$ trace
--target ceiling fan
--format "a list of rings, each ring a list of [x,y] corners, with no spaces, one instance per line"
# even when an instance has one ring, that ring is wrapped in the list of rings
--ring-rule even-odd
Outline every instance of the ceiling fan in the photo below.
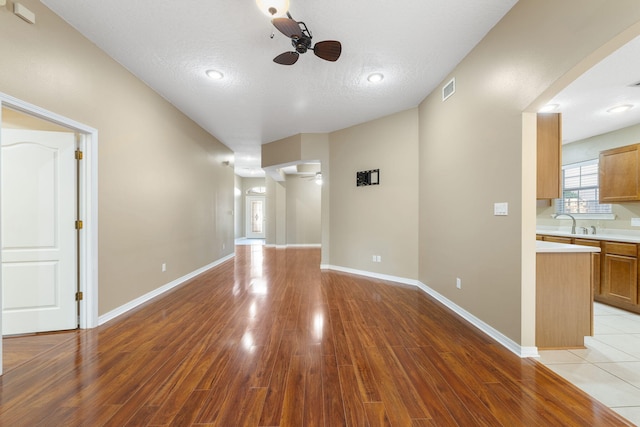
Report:
[[[341,51],[341,44],[339,41],[329,40],[317,42],[312,47],[312,35],[303,21],[295,21],[287,11],[287,18],[282,17],[273,19],[272,23],[280,32],[291,39],[291,43],[295,50],[283,53],[275,57],[273,61],[282,65],[292,65],[296,63],[299,58],[299,55],[305,53],[309,50],[313,51],[315,55],[328,61],[335,62],[340,57]]]
[[[323,181],[321,172],[317,172],[313,173],[307,173],[303,174],[298,178],[308,181],[314,181],[317,185],[322,185]]]

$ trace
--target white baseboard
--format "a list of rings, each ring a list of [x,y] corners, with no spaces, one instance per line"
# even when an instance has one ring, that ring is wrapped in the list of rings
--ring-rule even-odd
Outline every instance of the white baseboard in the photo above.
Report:
[[[235,253],[229,255],[183,276],[154,290],[131,301],[117,308],[106,313],[98,318],[98,325],[101,325],[121,315],[158,296],[207,271],[234,257]]]
[[[436,291],[419,281],[418,287],[425,292],[440,302],[458,315],[477,328],[520,357],[539,357],[537,347],[523,347],[494,328],[445,297],[440,294]]]
[[[456,314],[512,352],[522,358],[535,357],[539,357],[538,351],[537,347],[523,347],[488,324],[475,316],[434,290],[418,280],[399,277],[359,270],[344,267],[322,264],[321,269],[333,270],[374,278],[415,286],[424,292],[430,295]]]
[[[405,278],[389,275],[354,269],[345,267],[331,265],[327,265],[323,264],[320,269],[326,269],[338,271],[363,276],[405,284],[414,286],[418,286],[420,282],[417,280]]]

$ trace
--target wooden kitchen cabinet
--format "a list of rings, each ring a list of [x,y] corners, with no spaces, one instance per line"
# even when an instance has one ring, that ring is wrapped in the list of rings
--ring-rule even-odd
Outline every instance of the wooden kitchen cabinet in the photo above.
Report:
[[[591,239],[587,236],[581,237],[555,236],[538,234],[537,239],[554,242],[600,247],[602,252],[592,254],[592,278],[593,300],[640,314],[640,304],[639,293],[640,284],[638,280],[640,276],[638,259],[640,245],[635,243],[620,242]]]
[[[561,113],[539,113],[537,117],[537,199],[556,199],[561,197],[561,143],[562,139],[561,126]]]
[[[551,236],[543,236],[542,239],[544,241],[554,242],[555,243],[572,244],[573,239],[571,237]]]
[[[638,305],[638,245],[629,243],[613,242],[604,242],[602,247],[603,251],[602,258],[603,265],[601,291],[599,298],[602,302],[607,302],[618,305],[622,308],[637,309]]]
[[[599,203],[615,203],[640,200],[640,143],[628,146],[611,149],[600,152],[599,159]]]
[[[600,295],[601,293],[601,253],[592,253],[592,279],[593,296]],[[601,247],[601,241],[597,240],[588,239],[580,238],[573,238],[573,244],[587,246],[597,247]]]
[[[589,284],[589,277],[591,273],[591,253],[578,252],[580,253],[536,253],[536,346],[540,349],[584,348],[584,337],[592,334],[593,325],[592,300]]]

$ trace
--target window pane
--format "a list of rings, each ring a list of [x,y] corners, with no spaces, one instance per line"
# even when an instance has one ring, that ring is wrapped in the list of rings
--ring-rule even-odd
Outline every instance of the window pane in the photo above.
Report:
[[[583,175],[582,178],[581,183],[581,187],[597,187],[598,185],[598,175],[591,174],[589,175]]]
[[[576,164],[563,168],[563,197],[556,205],[556,213],[611,213],[612,209],[610,204],[604,204],[600,205],[598,202],[598,162],[589,161],[584,164]]]
[[[568,168],[564,170],[565,177],[575,177],[580,175],[580,169],[579,167],[576,167],[572,168]]]
[[[574,177],[565,177],[564,183],[564,187],[567,188],[579,188],[580,186],[580,178],[581,177],[578,176]]]

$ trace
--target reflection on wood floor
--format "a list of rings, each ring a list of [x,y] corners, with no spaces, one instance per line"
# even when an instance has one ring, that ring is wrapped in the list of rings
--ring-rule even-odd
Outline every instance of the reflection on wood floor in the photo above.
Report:
[[[415,288],[334,272],[319,271],[320,249],[276,249],[255,245],[237,247],[236,257],[147,304],[94,330],[78,331],[28,361],[22,361],[6,372],[0,382],[0,426],[159,426],[163,425],[270,426],[388,426],[609,426],[628,425],[623,419],[534,360],[518,358]]]

